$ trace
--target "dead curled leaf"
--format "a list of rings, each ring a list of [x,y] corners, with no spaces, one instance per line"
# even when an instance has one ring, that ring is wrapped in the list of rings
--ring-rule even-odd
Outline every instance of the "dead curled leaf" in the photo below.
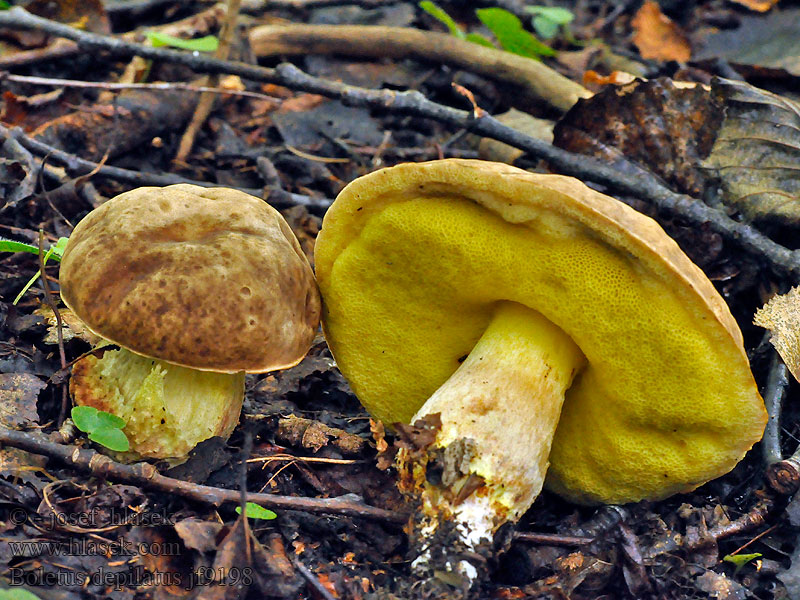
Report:
[[[743,82],[714,78],[710,87],[661,79],[646,81],[638,80],[622,86],[608,86],[589,99],[580,100],[555,126],[554,145],[568,150],[601,158],[623,172],[631,172],[638,168],[652,171],[674,189],[698,198],[711,191],[725,204],[750,221],[785,227],[800,226],[800,171],[797,167],[800,156],[800,104]]]
[[[736,3],[744,6],[754,11],[761,12],[765,12],[769,10],[779,2],[779,0],[731,0]]]
[[[8,373],[0,375],[0,425],[12,429],[21,429],[27,426],[34,424],[38,421],[38,416],[36,404],[39,392],[45,387],[46,383],[34,375],[25,373]]]
[[[772,334],[771,341],[795,379],[800,380],[800,285],[781,295],[776,295],[760,309],[755,313],[754,324],[770,330]]]
[[[691,56],[691,50],[688,40],[683,32],[674,22],[661,12],[658,3],[647,0],[643,4],[634,17],[632,23],[634,31],[633,41],[643,58],[662,60],[673,60],[683,62],[687,61]]]
[[[600,158],[626,174],[641,169],[649,169],[673,188],[696,197],[702,196],[707,184],[705,171],[700,167],[701,160],[710,152],[724,114],[707,88],[699,85],[688,85],[665,78],[646,81],[639,80],[620,86],[607,86],[591,98],[580,100],[556,125],[554,132],[554,145],[567,150]]]
[[[330,443],[345,456],[358,456],[364,449],[367,443],[361,437],[336,428],[331,427],[319,422],[291,415],[279,420],[276,435],[277,440],[295,447],[301,447],[316,453]]]
[[[800,171],[797,166],[800,159],[800,105],[789,99],[741,82],[717,79],[712,84],[713,103],[723,107],[725,116],[712,149],[701,165],[708,175],[717,177],[723,191],[724,203],[739,211],[746,219],[754,221],[768,221],[788,226],[797,226],[800,222]]]

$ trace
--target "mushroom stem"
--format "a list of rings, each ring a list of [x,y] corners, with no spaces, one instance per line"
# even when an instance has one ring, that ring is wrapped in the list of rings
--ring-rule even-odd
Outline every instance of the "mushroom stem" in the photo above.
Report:
[[[565,393],[585,361],[583,354],[569,336],[539,313],[516,303],[500,302],[489,325],[469,355],[452,375],[423,405],[411,421],[439,412],[442,426],[422,463],[407,452],[401,453],[399,460],[417,462],[411,468],[422,502],[422,512],[431,519],[421,527],[432,532],[443,519],[455,523],[467,550],[475,551],[481,543],[493,540],[494,530],[502,523],[519,518],[540,493],[547,469],[551,444],[558,424]],[[442,470],[441,483],[430,484],[431,466],[438,463]]]
[[[116,415],[127,421],[123,430],[131,442],[131,450],[139,455],[156,458],[183,457],[199,442],[214,436],[228,437],[237,424],[244,396],[244,373],[217,373],[183,367],[137,354],[125,349],[105,351],[100,358],[91,354],[77,362],[73,368],[70,390],[77,405],[87,405]]]

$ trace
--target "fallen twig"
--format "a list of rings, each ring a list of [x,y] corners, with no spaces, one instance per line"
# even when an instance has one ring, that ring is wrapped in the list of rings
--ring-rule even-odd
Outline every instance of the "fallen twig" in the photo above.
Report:
[[[60,59],[78,54],[80,50],[77,44],[66,39],[58,39],[44,47],[0,55],[0,69],[5,69],[28,65],[46,60]],[[152,30],[171,35],[178,35],[190,29],[196,34],[203,34],[216,25],[224,16],[224,4],[218,3],[203,11],[181,20],[151,27]],[[122,34],[122,38],[131,41],[135,41],[142,36],[140,31],[136,30]],[[191,26],[202,22],[203,27],[193,27]],[[111,10],[111,4],[107,9]]]
[[[164,186],[183,183],[208,187],[229,187],[222,184],[194,180],[170,173],[161,174],[136,171],[96,163],[81,158],[40,141],[31,138],[18,128],[7,128],[0,124],[0,138],[15,140],[24,148],[40,156],[48,156],[50,160],[64,164],[73,174],[81,175],[95,171],[99,175],[138,186]],[[325,198],[319,199],[282,190],[269,190],[267,200],[276,205],[294,205],[298,204],[311,208],[326,208],[333,201]],[[260,197],[262,196],[262,190],[241,188],[244,192]]]
[[[433,102],[417,91],[397,92],[385,89],[373,90],[351,86],[310,76],[290,64],[283,64],[274,69],[215,59],[167,49],[147,47],[111,37],[85,32],[31,15],[19,6],[6,11],[0,11],[0,25],[41,30],[75,40],[86,49],[103,50],[126,56],[135,55],[182,64],[201,72],[234,74],[251,80],[275,83],[291,88],[339,99],[347,105],[397,111],[434,119],[466,129],[472,133],[502,141],[546,161],[558,172],[605,185],[617,193],[631,196],[649,202],[660,211],[679,217],[695,226],[707,225],[709,229],[740,248],[766,261],[775,272],[796,282],[800,281],[800,252],[790,250],[776,243],[750,225],[733,220],[724,213],[688,196],[676,193],[667,188],[654,176],[643,173],[629,174],[621,173],[599,159],[571,153],[503,125],[489,115],[474,120],[470,113]]]
[[[128,465],[119,463],[93,450],[49,442],[42,434],[22,432],[0,427],[0,444],[9,446],[52,458],[78,470],[103,478],[107,478],[176,495],[205,504],[217,506],[227,502],[236,504],[241,501],[240,491],[235,489],[225,489],[191,483],[161,475],[155,467],[147,462]],[[294,510],[320,514],[338,515],[368,519],[401,525],[407,521],[407,515],[367,505],[357,501],[338,498],[323,499],[286,496],[248,492],[245,500],[270,508],[282,510]]]
[[[44,242],[44,231],[40,228],[38,243],[39,251],[38,256],[40,273],[44,295],[44,300],[48,307],[52,310],[56,320],[56,326],[60,365],[62,370],[66,368],[67,363],[64,345],[63,331],[64,323],[60,312],[53,299],[51,289],[47,279]],[[61,383],[61,404],[58,422],[59,426],[63,423],[66,418],[66,414],[68,407],[68,397],[66,385]]]
[[[592,96],[591,92],[541,62],[505,51],[487,47],[457,38],[451,35],[405,27],[346,25],[292,25],[255,27],[249,34],[250,44],[256,56],[265,57],[286,55],[337,54],[365,57],[413,58],[449,64],[518,86],[530,101],[543,101],[561,111],[567,111],[578,99]]]
[[[65,79],[18,75],[2,72],[0,76],[0,82],[4,80],[35,85],[112,90],[139,89],[157,91],[173,91],[177,90],[198,93],[208,92],[233,96],[247,97],[274,102],[276,106],[282,103],[281,99],[261,93],[243,90],[238,90],[189,84],[180,82],[127,83],[101,82],[95,82]]]
[[[784,395],[789,384],[788,371],[780,356],[775,351],[771,362],[764,395],[765,406],[769,417],[761,444],[764,463],[767,467],[782,460],[782,455],[780,445],[780,417]]]
[[[790,495],[800,490],[800,447],[799,447],[792,456],[774,463],[769,466],[766,471],[766,478],[771,488],[777,492],[784,495]]]
[[[518,542],[524,542],[543,545],[556,546],[581,546],[590,544],[596,540],[592,537],[552,534],[525,532],[515,532],[513,536],[513,541]]]
[[[641,554],[646,559],[652,559],[664,554],[684,550],[696,550],[710,543],[763,526],[775,505],[773,498],[766,497],[759,500],[750,511],[732,522],[714,527],[702,535],[689,538],[685,538],[679,535],[669,537],[660,541]]]

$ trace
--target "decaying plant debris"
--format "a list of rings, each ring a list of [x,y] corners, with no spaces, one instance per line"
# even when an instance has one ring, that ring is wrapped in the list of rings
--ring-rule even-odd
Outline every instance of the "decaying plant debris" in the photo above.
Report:
[[[798,227],[797,48],[787,43],[783,60],[764,51],[760,64],[745,50],[759,44],[748,38],[724,60],[712,60],[720,39],[745,23],[751,36],[766,35],[758,19],[771,23],[777,39],[796,39],[775,24],[799,23],[796,8],[757,2],[642,3],[565,3],[575,19],[550,42],[559,54],[537,62],[454,38],[443,52],[434,51],[446,29],[414,3],[395,0],[296,0],[215,4],[158,0],[96,1],[52,7],[44,1],[0,11],[0,129],[0,236],[46,249],[104,201],[134,187],[183,183],[236,188],[261,197],[283,212],[311,263],[323,213],[346,184],[383,166],[449,157],[477,158],[491,140],[523,151],[506,157],[525,169],[571,175],[659,220],[666,231],[712,280],[741,327],[750,362],[771,416],[765,439],[732,472],[691,492],[655,502],[595,507],[573,505],[545,491],[516,526],[501,527],[484,567],[489,577],[475,596],[482,598],[800,598],[800,456],[793,456],[800,433],[796,381],[790,381],[763,328],[751,324],[757,308],[800,282]],[[91,342],[71,314],[52,314],[58,298],[58,267],[30,253],[6,253],[0,264],[0,588],[23,586],[39,598],[456,598],[461,592],[452,581],[420,588],[411,573],[407,530],[414,513],[396,486],[395,453],[428,446],[432,433],[412,425],[395,430],[370,420],[336,366],[320,334],[304,362],[285,371],[247,376],[243,416],[228,443],[212,437],[195,448],[186,463],[125,463],[92,442],[70,422],[66,391],[71,363],[91,351]],[[236,20],[229,58],[151,45],[144,29],[190,38],[213,33]],[[525,1],[440,3],[469,32],[481,29],[473,9],[502,6],[531,29]],[[490,115],[522,110],[539,120],[530,131],[515,129]],[[199,94],[218,82],[223,87],[206,118],[196,117]],[[187,123],[194,116],[194,144],[187,158],[177,152]],[[27,281],[44,265],[46,280],[12,303]],[[276,512],[276,518],[248,511],[246,501]],[[386,54],[376,49],[375,36],[389,36]],[[313,54],[295,45],[313,36]]]

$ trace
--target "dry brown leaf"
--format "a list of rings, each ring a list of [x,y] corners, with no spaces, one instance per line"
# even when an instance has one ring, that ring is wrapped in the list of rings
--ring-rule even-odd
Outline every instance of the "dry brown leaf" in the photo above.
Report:
[[[776,295],[763,307],[756,312],[753,323],[770,330],[772,334],[771,341],[786,365],[796,379],[800,381],[800,285],[781,295]]]
[[[777,4],[779,0],[731,0],[736,3],[744,6],[754,11],[761,12],[765,12],[767,11]]]
[[[632,23],[634,30],[633,41],[639,50],[642,57],[648,59],[686,61],[691,57],[691,49],[687,38],[674,22],[661,12],[659,5],[651,0],[646,0],[634,17]]]
[[[34,375],[26,373],[6,373],[0,375],[0,426],[12,429],[21,429],[36,424],[38,420],[38,416],[36,404],[39,393],[47,384]]]
[[[102,0],[60,0],[56,2],[49,0],[32,0],[25,7],[28,12],[52,20],[67,24],[87,31],[107,34],[111,32],[110,24]]]
[[[59,313],[62,319],[62,333],[63,341],[67,342],[76,337],[85,341],[93,346],[98,344],[102,339],[87,329],[85,325],[71,310],[64,308],[60,308]],[[54,345],[58,344],[57,323],[57,319],[53,311],[49,306],[43,305],[35,310],[34,313],[44,318],[47,324],[48,329],[43,341],[47,344]]]
[[[602,75],[593,70],[588,70],[584,73],[583,80],[584,85],[593,84],[604,86],[605,85],[624,85],[632,83],[636,80],[636,76],[627,72],[619,71],[614,71],[609,74],[611,75]]]

